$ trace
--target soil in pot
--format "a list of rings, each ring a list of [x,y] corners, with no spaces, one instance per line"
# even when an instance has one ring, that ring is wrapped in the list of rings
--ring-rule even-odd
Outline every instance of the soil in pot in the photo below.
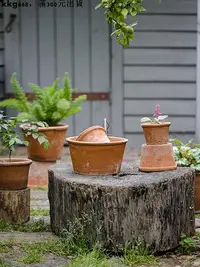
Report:
[[[50,146],[46,151],[43,145],[44,144],[40,145],[38,141],[36,140],[31,136],[26,137],[24,134],[24,139],[28,141],[29,142],[28,151],[28,158],[34,160],[34,161],[53,162],[57,161],[57,160],[61,159],[64,146],[64,144],[66,136],[66,132],[69,126],[67,125],[57,125],[59,126],[49,127],[39,127],[39,132],[45,134],[50,144]],[[24,132],[24,131],[21,126],[22,132]]]
[[[169,126],[172,124],[169,122],[159,124],[145,123],[141,125],[143,129],[144,137],[145,135],[145,140],[147,145],[159,145],[166,144],[168,143],[169,133]]]
[[[105,175],[118,174],[120,171],[126,144],[128,140],[124,138],[112,137],[108,137],[110,142],[109,143],[97,142],[89,142],[77,141],[77,136],[73,137],[70,137],[66,139],[68,143],[74,172],[78,174],[89,175]]]
[[[27,188],[28,180],[28,176],[31,163],[32,165],[32,160],[19,158],[14,158],[10,161],[6,158],[1,158],[0,161],[0,174],[1,172],[0,179],[0,189],[5,190],[16,190],[25,189]]]

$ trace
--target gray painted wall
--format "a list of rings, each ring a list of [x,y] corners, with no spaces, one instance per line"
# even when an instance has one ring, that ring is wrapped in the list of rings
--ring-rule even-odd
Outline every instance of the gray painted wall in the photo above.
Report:
[[[26,92],[32,91],[28,86],[28,82],[36,83],[42,86],[51,84],[56,77],[63,78],[65,72],[69,72],[70,79],[73,87],[77,88],[77,92],[108,92],[111,87],[111,61],[110,48],[109,27],[106,22],[103,11],[96,11],[95,6],[100,2],[97,0],[87,0],[83,1],[83,8],[58,7],[56,8],[38,8],[37,1],[28,0],[32,7],[17,9],[4,8],[4,15],[5,16],[4,23],[6,24],[9,18],[10,13],[17,13],[17,20],[13,26],[13,31],[9,34],[5,34],[6,58],[6,88],[7,92],[11,92],[9,85],[10,77],[15,70],[22,85]],[[89,126],[97,124],[103,125],[103,118],[106,117],[110,122],[111,118],[110,104],[109,101],[87,101],[83,106],[82,112],[67,119],[66,123],[70,125],[68,135],[76,135]]]
[[[124,132],[130,144],[139,147],[144,141],[142,130],[140,124],[140,118],[146,116],[152,116],[153,111],[156,104],[160,104],[163,113],[167,113],[172,124],[170,128],[171,137],[175,137],[187,140],[194,137],[195,131],[196,97],[196,42],[197,36],[196,32],[197,16],[197,0],[163,0],[159,5],[157,0],[146,0],[145,4],[147,11],[142,15],[138,15],[138,23],[135,33],[135,38],[130,48],[124,50],[124,55],[123,59],[124,67]]]

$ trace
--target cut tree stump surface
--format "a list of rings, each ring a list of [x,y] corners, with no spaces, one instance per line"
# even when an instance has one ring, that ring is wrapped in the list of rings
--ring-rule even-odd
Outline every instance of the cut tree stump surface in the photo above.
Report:
[[[4,220],[11,223],[24,223],[29,221],[30,217],[30,190],[31,189],[27,188],[26,189],[18,190],[0,190],[0,220]]]
[[[116,252],[122,249],[126,242],[140,239],[155,251],[165,251],[177,247],[179,243],[181,232],[191,237],[195,232],[194,191],[195,171],[189,168],[180,167],[173,171],[147,173],[139,172],[138,168],[123,163],[120,175],[100,176],[84,176],[73,173],[71,164],[56,164],[49,169],[49,188],[48,195],[50,203],[50,215],[52,231],[59,235],[62,230],[68,228],[71,223],[76,227],[75,218],[83,219],[83,217],[88,219],[87,223],[80,219],[80,222],[85,228],[86,237],[94,239],[100,242],[104,248]]]

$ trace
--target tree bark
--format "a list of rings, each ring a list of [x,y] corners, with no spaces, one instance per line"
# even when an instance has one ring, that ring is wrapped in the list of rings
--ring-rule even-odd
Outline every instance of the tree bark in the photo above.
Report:
[[[137,168],[124,164],[119,175],[111,176],[85,176],[73,174],[71,165],[57,164],[49,168],[49,190],[48,194],[50,203],[50,215],[52,231],[59,235],[63,229],[68,229],[70,224],[75,224],[75,219],[79,218],[81,223],[85,230],[85,234],[91,241],[91,237],[102,244],[103,247],[114,252],[120,251],[127,242],[140,240],[155,252],[164,251],[177,247],[179,243],[181,232],[191,237],[195,232],[194,191],[195,172],[189,168],[177,168],[177,170],[171,171],[149,173],[139,172]],[[83,218],[89,218],[90,224],[84,225]]]
[[[30,220],[30,190],[28,187],[27,189],[19,190],[11,190],[13,191],[7,190],[0,190],[0,220],[2,220],[6,221],[10,223],[24,223]]]

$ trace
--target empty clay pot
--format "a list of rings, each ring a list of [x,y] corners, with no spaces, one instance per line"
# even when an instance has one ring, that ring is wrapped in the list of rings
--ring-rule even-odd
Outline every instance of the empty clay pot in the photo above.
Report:
[[[166,144],[168,143],[169,133],[169,126],[172,124],[169,122],[163,122],[165,123],[157,124],[145,123],[140,126],[142,126],[146,142],[147,145],[157,145]]]
[[[66,139],[68,143],[74,172],[78,174],[89,175],[107,175],[118,174],[120,171],[124,153],[125,147],[128,140],[124,138],[113,137],[109,137],[110,143],[77,141],[77,136],[71,137]]]
[[[143,144],[141,150],[141,155],[139,169],[141,171],[151,172],[156,171],[161,171],[174,170],[178,167],[174,159],[173,147],[171,143],[167,143],[169,144],[159,145],[149,145]]]
[[[88,142],[96,142],[109,143],[110,141],[108,137],[107,136],[105,128],[104,128],[100,126],[92,126],[85,130],[78,136],[77,141]]]
[[[196,173],[195,184],[195,210],[198,211],[200,210],[200,173]]]
[[[0,174],[1,172],[0,179],[0,189],[7,190],[16,190],[25,189],[27,188],[28,180],[29,169],[31,164],[32,164],[32,160],[19,158],[14,158],[10,161],[6,158],[1,158],[0,161]]]
[[[50,146],[46,151],[42,143],[40,146],[40,143],[31,136],[27,136],[27,138],[24,134],[24,139],[28,141],[29,142],[28,151],[28,158],[34,160],[34,161],[51,162],[61,159],[62,153],[64,147],[64,143],[65,141],[67,128],[70,127],[67,125],[57,125],[59,126],[49,127],[38,127],[39,133],[43,133],[47,138],[50,144]],[[25,129],[24,131],[21,125],[22,132],[25,133]]]

